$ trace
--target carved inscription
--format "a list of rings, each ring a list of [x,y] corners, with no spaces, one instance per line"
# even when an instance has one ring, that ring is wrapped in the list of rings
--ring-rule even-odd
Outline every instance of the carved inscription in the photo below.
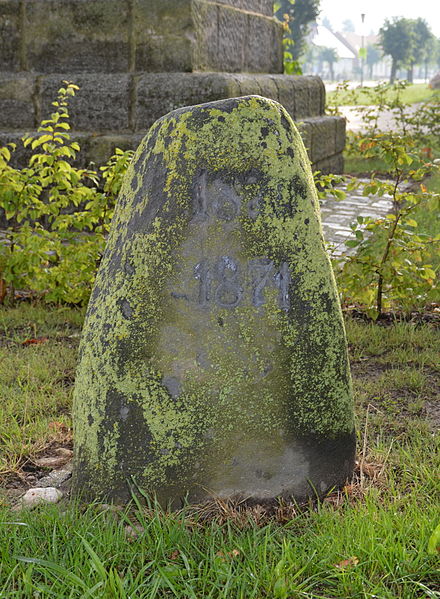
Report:
[[[199,282],[197,298],[197,303],[203,307],[212,303],[223,308],[233,308],[238,306],[249,292],[252,304],[256,307],[262,306],[266,302],[265,293],[265,288],[270,287],[278,289],[279,306],[285,310],[289,309],[289,269],[287,263],[283,263],[278,270],[269,258],[261,258],[250,260],[244,269],[230,256],[225,255],[213,261],[204,259],[194,266],[194,276]]]
[[[232,186],[217,179],[212,182],[208,182],[207,174],[204,172],[199,177],[196,183],[194,191],[194,216],[201,221],[206,221],[211,218],[215,218],[227,222],[233,221],[240,214],[241,206],[241,199]],[[207,200],[209,194],[209,202]]]
[[[242,212],[242,200],[233,186],[218,179],[209,182],[207,173],[203,172],[197,179],[194,189],[193,215],[199,221],[207,221],[213,217],[225,222],[230,222],[237,218]],[[292,179],[289,186],[289,193],[286,197],[280,184],[276,198],[269,201],[273,213],[276,217],[285,219],[294,217],[295,212],[293,198],[299,195],[304,198],[306,197],[306,187],[295,174]],[[264,203],[263,197],[260,193],[247,202],[246,211],[248,217],[254,220],[261,214]]]
[[[257,308],[266,303],[265,291],[270,288],[278,290],[278,301],[280,308],[287,310],[289,306],[289,287],[290,279],[288,263],[284,262],[278,267],[268,258],[256,258],[242,264],[229,255],[223,255],[216,258],[202,258],[193,268],[193,276],[198,282],[197,291],[191,294],[171,292],[172,297],[196,302],[199,306],[207,306],[213,304],[222,308],[235,308],[247,299]],[[197,179],[194,187],[193,208],[193,221],[200,223],[215,220],[230,222],[238,218],[242,209],[242,200],[235,190],[233,186],[218,179],[209,181],[207,172],[203,172]],[[247,203],[247,211],[249,218],[256,219],[260,213],[264,197],[260,194]]]

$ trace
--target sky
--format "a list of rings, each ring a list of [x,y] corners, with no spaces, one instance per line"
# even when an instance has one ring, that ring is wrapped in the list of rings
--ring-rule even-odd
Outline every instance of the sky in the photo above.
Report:
[[[376,34],[386,18],[398,17],[415,18],[421,17],[426,20],[434,34],[440,38],[440,0],[321,0],[320,5],[321,9],[320,18],[327,17],[335,30],[341,30],[343,21],[349,18],[353,23],[358,34],[368,34],[372,31]],[[365,14],[365,29],[362,33],[361,13]]]

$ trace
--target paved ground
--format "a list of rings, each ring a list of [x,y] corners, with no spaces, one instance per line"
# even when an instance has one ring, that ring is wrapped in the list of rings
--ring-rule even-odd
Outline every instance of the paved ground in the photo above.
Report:
[[[362,116],[357,109],[359,107],[353,106],[340,106],[339,110],[346,119],[347,121],[347,130],[355,132],[360,132],[367,129]],[[389,110],[383,110],[379,116],[378,121],[378,128],[382,131],[396,130],[396,124],[393,111]],[[416,103],[408,107],[408,112],[413,113],[417,111],[419,104]]]
[[[346,240],[355,238],[349,226],[356,221],[357,216],[381,218],[390,212],[392,207],[392,201],[390,196],[379,197],[377,196],[362,196],[362,187],[357,190],[348,192],[346,199],[342,200],[338,200],[330,196],[321,203],[321,214],[325,239],[332,247],[332,253],[335,255],[354,251],[344,245]],[[365,183],[367,180],[359,180]]]

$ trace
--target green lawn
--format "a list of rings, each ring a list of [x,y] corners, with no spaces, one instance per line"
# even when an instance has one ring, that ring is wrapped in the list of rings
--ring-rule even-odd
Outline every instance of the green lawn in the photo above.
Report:
[[[356,401],[360,470],[353,484],[319,504],[304,510],[282,510],[271,521],[255,510],[244,513],[217,509],[217,518],[204,520],[204,513],[165,514],[158,508],[147,510],[139,506],[120,512],[96,505],[84,506],[65,503],[28,512],[10,512],[6,491],[0,513],[0,598],[42,598],[141,599],[145,598],[330,599],[336,598],[425,599],[440,598],[439,559],[427,553],[428,540],[439,520],[438,439],[433,432],[439,424],[438,396],[439,388],[439,333],[432,326],[400,322],[390,326],[379,326],[348,318],[347,327]],[[55,310],[24,304],[18,308],[0,310],[0,389],[3,413],[0,422],[0,448],[4,485],[30,456],[36,456],[49,442],[59,439],[61,425],[70,426],[69,412],[82,312],[65,308]]]
[[[379,158],[366,158],[356,155],[346,154],[344,157],[344,173],[353,176],[369,178],[377,175],[386,177],[388,175],[387,168],[387,164]]]
[[[372,105],[377,103],[371,88],[363,87],[365,88],[357,88],[353,90],[345,91],[331,91],[326,94],[327,104],[331,106],[336,103],[337,106],[350,105]],[[401,92],[400,97],[403,103],[410,104],[424,101],[440,95],[438,90],[431,90],[427,84],[414,84],[409,86]],[[397,96],[395,91],[389,91],[387,97],[388,102]]]

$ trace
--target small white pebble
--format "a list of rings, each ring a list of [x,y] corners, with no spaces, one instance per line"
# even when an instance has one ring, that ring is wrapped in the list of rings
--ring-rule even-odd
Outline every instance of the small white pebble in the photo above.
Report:
[[[40,504],[47,503],[56,503],[63,497],[63,493],[60,490],[53,487],[47,487],[43,488],[31,488],[25,493],[21,499],[21,505],[24,507],[33,507]]]

